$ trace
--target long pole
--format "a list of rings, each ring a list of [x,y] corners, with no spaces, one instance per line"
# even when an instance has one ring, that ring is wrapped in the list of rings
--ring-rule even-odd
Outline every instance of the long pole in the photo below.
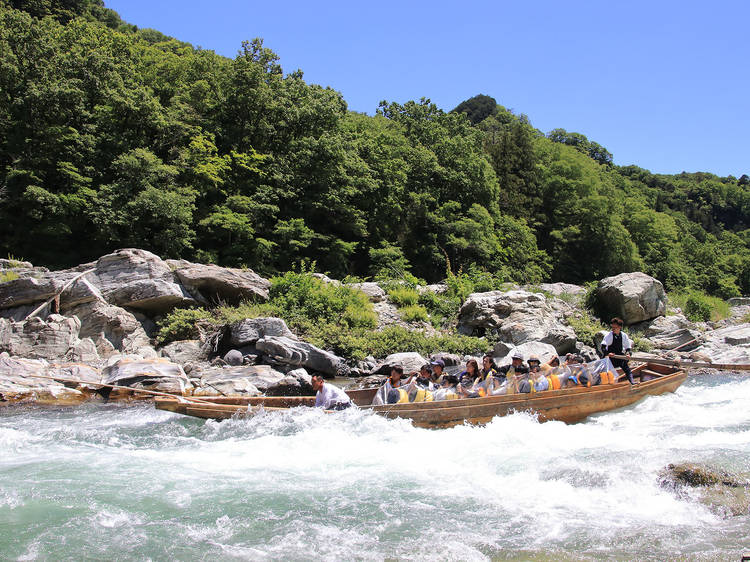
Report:
[[[725,364],[719,363],[697,362],[674,360],[663,359],[641,356],[633,356],[629,357],[620,355],[616,355],[612,358],[624,360],[630,360],[638,362],[647,363],[678,367],[695,368],[704,368],[720,370],[741,371],[750,371],[750,364]]]

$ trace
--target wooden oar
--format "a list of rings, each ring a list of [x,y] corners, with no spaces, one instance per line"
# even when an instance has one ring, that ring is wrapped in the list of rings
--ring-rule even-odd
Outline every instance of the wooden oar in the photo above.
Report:
[[[117,385],[71,379],[41,375],[30,375],[25,378],[39,378],[52,380],[60,382],[64,382],[73,383],[79,385],[86,385],[99,386],[114,389],[118,389],[147,394],[172,398],[178,400],[210,405],[214,405],[214,402],[193,397],[186,397],[168,393],[143,389],[140,389]]]
[[[739,371],[750,371],[750,364],[729,364],[685,361],[654,358],[642,356],[633,356],[629,357],[616,355],[612,358],[616,359],[629,360],[644,363],[650,363],[668,366],[688,368],[704,368],[720,370]]]

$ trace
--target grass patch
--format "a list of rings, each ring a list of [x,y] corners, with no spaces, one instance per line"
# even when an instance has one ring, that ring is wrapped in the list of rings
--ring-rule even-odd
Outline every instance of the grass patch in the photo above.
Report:
[[[699,291],[694,291],[675,292],[668,295],[670,305],[681,309],[684,315],[690,320],[694,322],[719,321],[730,317],[730,306],[726,301],[717,297],[707,295]]]
[[[406,322],[429,322],[429,315],[427,309],[419,304],[405,306],[398,311],[402,319]]]
[[[161,320],[157,324],[158,331],[157,335],[157,339],[162,345],[169,342],[173,341],[197,338],[199,334],[197,326],[197,322],[207,320],[211,318],[211,314],[207,311],[201,308],[193,309],[174,309]]]
[[[18,274],[12,271],[3,271],[5,272],[0,272],[0,283],[3,283],[15,280],[19,278]]]
[[[572,327],[576,335],[577,339],[586,345],[596,348],[594,336],[598,332],[604,328],[600,321],[593,316],[590,311],[586,309],[578,316],[569,316],[567,319],[568,324]]]
[[[390,301],[396,306],[400,308],[403,307],[409,307],[417,305],[419,298],[419,292],[414,288],[406,286],[388,284],[387,293]]]

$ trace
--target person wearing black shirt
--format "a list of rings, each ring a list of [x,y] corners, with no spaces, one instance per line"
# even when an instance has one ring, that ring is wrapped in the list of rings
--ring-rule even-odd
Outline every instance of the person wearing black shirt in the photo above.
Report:
[[[603,355],[610,358],[615,368],[621,368],[628,378],[631,385],[635,384],[631,370],[627,359],[615,359],[614,356],[617,355],[630,357],[633,344],[629,337],[621,330],[624,324],[622,319],[616,317],[611,320],[611,330],[604,338],[601,345]]]

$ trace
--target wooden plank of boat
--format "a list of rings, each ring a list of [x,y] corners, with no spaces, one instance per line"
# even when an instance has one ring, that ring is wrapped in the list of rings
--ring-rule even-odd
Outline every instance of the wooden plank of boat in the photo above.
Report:
[[[422,427],[449,427],[467,422],[474,424],[487,423],[496,416],[501,416],[518,411],[529,411],[538,414],[540,421],[557,420],[569,423],[580,421],[592,414],[603,412],[631,405],[648,395],[656,395],[676,390],[686,379],[686,373],[681,371],[631,387],[629,383],[593,387],[589,389],[574,389],[555,391],[546,391],[533,394],[511,395],[502,401],[493,400],[500,397],[493,397],[464,400],[427,403],[374,406],[370,408],[377,413],[386,417],[410,419],[415,425]],[[425,408],[429,404],[440,404],[437,408],[433,407]]]

